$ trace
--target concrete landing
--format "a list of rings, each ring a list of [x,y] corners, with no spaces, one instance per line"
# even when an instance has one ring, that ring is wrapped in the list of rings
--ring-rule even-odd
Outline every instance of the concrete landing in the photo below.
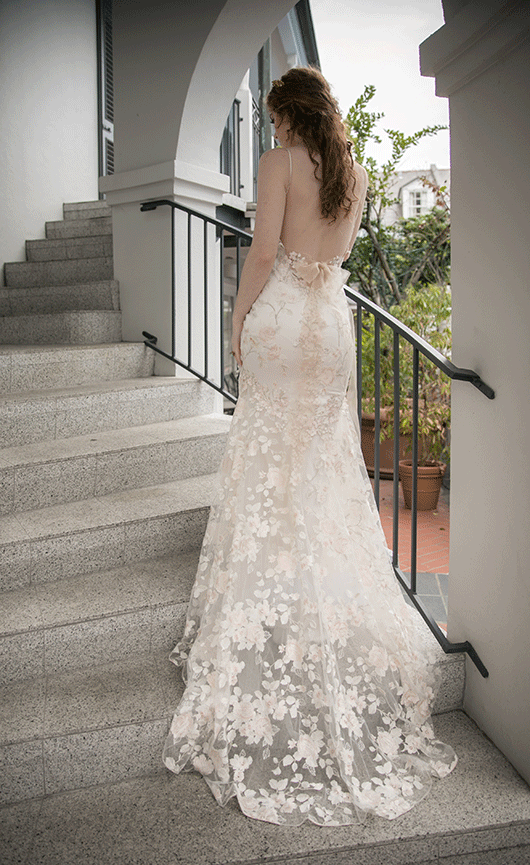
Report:
[[[393,822],[371,817],[362,825],[323,829],[310,823],[296,828],[283,828],[245,818],[234,799],[223,809],[216,804],[202,777],[192,774],[174,776],[163,770],[147,777],[51,796],[0,809],[0,859],[4,865],[130,865],[288,865],[417,865],[436,862],[442,865],[526,865],[530,860],[530,790],[503,756],[462,712],[453,712],[435,718],[436,734],[453,745],[459,754],[459,765],[447,779],[434,783],[430,795],[412,811]]]

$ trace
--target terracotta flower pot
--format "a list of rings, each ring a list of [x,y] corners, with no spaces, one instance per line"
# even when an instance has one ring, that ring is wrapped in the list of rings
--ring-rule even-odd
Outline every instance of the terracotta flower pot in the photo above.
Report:
[[[375,414],[363,411],[361,423],[361,446],[366,467],[370,477],[374,477],[375,443]],[[393,479],[393,455],[394,441],[393,436],[380,441],[380,479]],[[411,436],[400,436],[399,449],[399,460],[405,459],[411,451],[412,442]],[[381,423],[386,422],[390,410],[386,408],[381,408]]]
[[[433,510],[437,508],[439,496],[446,465],[440,463],[432,462],[424,466],[418,466],[417,510]],[[413,475],[412,460],[400,460],[399,469],[405,504],[407,508],[412,508],[412,485]]]

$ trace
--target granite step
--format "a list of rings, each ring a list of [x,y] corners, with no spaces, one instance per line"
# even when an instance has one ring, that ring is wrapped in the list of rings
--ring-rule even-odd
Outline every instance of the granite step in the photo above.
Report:
[[[34,390],[0,397],[0,447],[19,446],[36,442],[47,442],[68,437],[161,422],[211,413],[214,408],[214,394],[210,388],[191,378],[159,377],[147,373],[146,377],[92,382],[82,385],[53,389]]]
[[[110,215],[88,218],[72,218],[56,221],[49,221],[45,223],[45,230],[46,238],[51,239],[86,237],[101,235],[112,235],[112,219]]]
[[[104,234],[99,236],[52,239],[26,240],[26,258],[28,262],[86,259],[112,256],[112,234]]]
[[[7,394],[22,396],[21,392],[47,389],[68,388],[116,379],[136,378],[153,375],[154,353],[142,343],[120,343],[84,346],[52,345],[0,346],[0,392],[4,395],[0,402],[1,407]]]
[[[5,283],[7,287],[23,287],[64,285],[78,282],[82,283],[113,279],[113,261],[112,256],[91,258],[81,258],[72,260],[52,261],[38,261],[6,263],[4,267],[5,275]]]
[[[0,450],[0,514],[32,510],[52,505],[96,497],[122,490],[216,472],[224,450],[230,419],[220,415],[198,416],[59,439]]]
[[[4,714],[0,744],[0,764],[4,767],[0,800],[3,804],[154,772],[160,764],[161,750],[171,717],[182,695],[183,685],[179,671],[167,660],[174,641],[167,652],[140,650],[148,642],[142,639],[136,651],[119,660],[105,659],[94,661],[78,669],[62,670],[1,687]],[[174,627],[178,639],[181,628]]]
[[[50,582],[90,573],[105,567],[115,567],[155,555],[189,552],[201,544],[215,488],[216,475],[211,474],[118,492],[103,496],[0,517],[0,545],[3,549],[0,564],[0,590],[13,590],[31,584]]]
[[[1,689],[5,707],[0,759],[2,770],[0,804],[92,785],[110,780],[115,770],[108,765],[121,763],[118,778],[144,775],[160,766],[162,745],[169,726],[169,719],[183,691],[175,667],[168,662],[166,655],[147,652],[143,655],[139,652],[120,661],[109,661],[22,682]]]
[[[163,653],[165,658],[182,634],[192,584],[196,573],[199,551],[198,545],[191,551],[153,559],[134,561],[127,565],[48,583],[37,583],[14,590],[0,593],[0,681],[6,706],[11,702],[6,698],[26,680],[128,659],[133,656],[146,656],[151,652]],[[443,704],[450,709],[461,706],[453,680],[453,698],[446,696]]]
[[[73,310],[77,311],[88,310],[119,310],[119,287],[116,280],[105,280],[96,282],[56,286],[36,286],[29,288],[0,288],[0,316],[16,316],[63,312]]]
[[[52,865],[108,863],[155,865],[365,865],[526,865],[530,860],[530,790],[506,759],[462,711],[435,717],[435,734],[455,746],[460,762],[448,778],[434,783],[430,794],[407,814],[395,821],[371,818],[361,825],[325,828],[308,823],[298,827],[273,825],[244,817],[234,799],[223,809],[216,802],[203,779],[195,772],[175,776],[160,767],[160,756],[166,728],[163,719],[147,718],[142,729],[127,723],[93,731],[84,738],[78,733],[65,733],[28,743],[26,756],[18,775],[12,762],[11,800],[34,797],[0,810],[2,865]],[[101,714],[87,694],[85,705],[85,726]],[[118,693],[110,707],[114,718],[127,715],[118,708],[127,701]],[[148,757],[139,764],[137,755],[146,740]],[[48,794],[69,784],[71,791],[38,797],[44,789]],[[103,682],[90,687],[99,694]],[[91,786],[98,775],[103,783]]]
[[[182,634],[188,601],[196,570],[199,551],[197,547],[191,551],[137,562],[133,561],[129,565],[47,583],[37,583],[0,593],[0,683],[6,686],[35,677],[83,668],[88,665],[121,660],[138,653],[143,656],[150,651],[168,653]],[[436,715],[462,708],[465,672],[463,655],[445,655],[427,628],[422,625],[425,651],[433,655],[439,673],[440,687],[433,710]]]
[[[87,345],[119,342],[121,338],[121,312],[113,310],[71,310],[67,311],[22,315],[0,316],[0,344],[7,345],[52,345]]]
[[[102,200],[95,201],[66,203],[63,204],[63,215],[65,220],[109,218],[112,212],[111,207]]]

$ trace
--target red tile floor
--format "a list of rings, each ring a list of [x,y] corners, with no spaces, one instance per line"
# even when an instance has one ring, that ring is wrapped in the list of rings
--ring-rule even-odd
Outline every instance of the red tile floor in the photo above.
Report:
[[[437,511],[418,511],[417,550],[417,591],[440,625],[446,626],[449,561],[449,491],[442,487]],[[411,511],[405,507],[400,486],[399,493],[399,519],[398,548],[399,564],[402,571],[410,573],[411,549]],[[380,480],[380,516],[389,549],[393,548],[393,519],[392,514],[393,492],[393,484],[391,480]]]
[[[449,570],[449,492],[442,487],[437,511],[418,511],[417,572],[448,574]],[[400,485],[399,492],[399,514],[398,553],[401,570],[410,571],[411,517],[411,511],[405,507]],[[393,482],[389,480],[380,480],[380,517],[389,548],[392,549],[392,524]]]

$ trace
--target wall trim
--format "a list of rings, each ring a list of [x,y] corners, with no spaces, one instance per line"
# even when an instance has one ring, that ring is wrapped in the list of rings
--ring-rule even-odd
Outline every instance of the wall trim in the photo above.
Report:
[[[420,45],[420,59],[421,75],[436,78],[436,95],[449,96],[482,74],[493,65],[503,59],[523,42],[530,38],[530,7],[526,0],[511,0],[507,3],[500,0],[471,0],[463,9]]]
[[[223,203],[223,199],[229,188],[229,178],[225,175],[177,159],[99,178],[99,190],[106,195],[107,202],[110,206],[161,198],[194,200],[195,204],[202,201],[207,207],[208,211]]]

